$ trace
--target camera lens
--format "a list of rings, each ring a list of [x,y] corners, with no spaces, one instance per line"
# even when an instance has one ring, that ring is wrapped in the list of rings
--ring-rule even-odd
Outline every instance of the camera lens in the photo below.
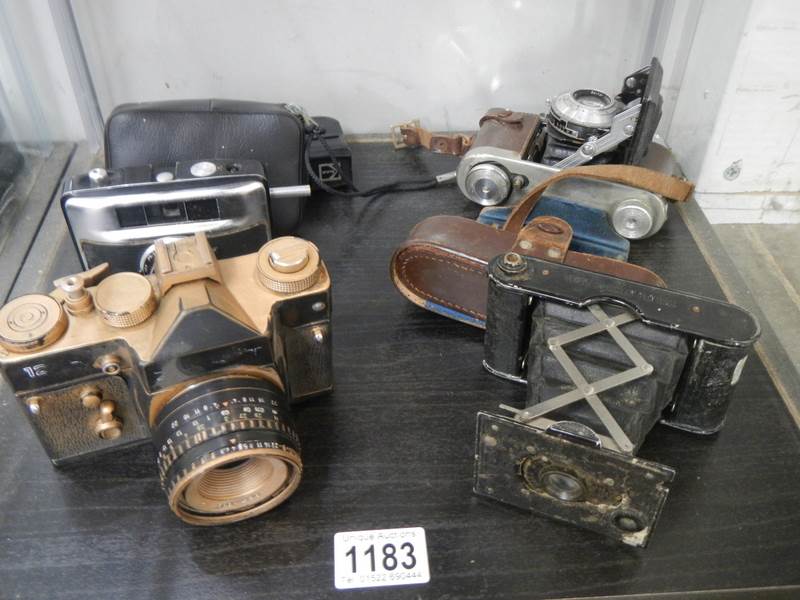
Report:
[[[581,89],[573,92],[572,97],[578,105],[592,109],[608,109],[614,106],[614,101],[606,94],[598,90],[588,89]]]
[[[623,104],[598,90],[588,89],[581,89],[571,92],[567,92],[560,94],[552,101],[547,119],[548,134],[563,142],[580,145],[592,136],[600,137],[606,134],[612,126],[615,115],[623,110]]]
[[[570,474],[559,471],[547,471],[542,476],[542,482],[548,494],[556,498],[564,501],[573,502],[581,500],[584,495],[584,486],[577,478]]]
[[[253,377],[239,376],[223,376],[188,387],[173,398],[158,415],[154,429],[153,440],[158,451],[158,464],[162,483],[172,510],[185,522],[201,525],[216,525],[243,520],[270,510],[288,498],[299,484],[302,469],[299,440],[292,426],[286,398],[281,389],[269,381]]]

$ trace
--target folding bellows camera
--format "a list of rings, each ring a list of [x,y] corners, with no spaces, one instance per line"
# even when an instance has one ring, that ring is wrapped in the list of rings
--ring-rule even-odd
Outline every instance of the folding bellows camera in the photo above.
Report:
[[[709,435],[721,430],[731,398],[751,348],[760,333],[756,319],[748,311],[728,303],[631,281],[511,252],[490,261],[484,365],[492,374],[527,384],[527,400],[525,408],[502,406],[510,416],[484,412],[478,413],[474,492],[595,531],[634,546],[645,546],[666,499],[675,471],[670,467],[635,456],[652,427],[659,422],[696,434]]]

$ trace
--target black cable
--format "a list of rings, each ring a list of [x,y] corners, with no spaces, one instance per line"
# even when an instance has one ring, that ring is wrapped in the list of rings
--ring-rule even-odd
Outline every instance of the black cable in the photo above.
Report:
[[[358,190],[351,179],[347,175],[340,162],[334,155],[323,135],[325,131],[315,124],[306,130],[310,138],[305,145],[304,156],[305,166],[309,176],[318,188],[330,194],[342,197],[367,197],[396,192],[420,191],[436,187],[438,183],[436,178],[413,179],[399,180],[374,187],[364,191]],[[340,175],[350,189],[346,191],[333,188],[322,181],[314,171],[310,158],[310,147],[313,140],[319,140]]]

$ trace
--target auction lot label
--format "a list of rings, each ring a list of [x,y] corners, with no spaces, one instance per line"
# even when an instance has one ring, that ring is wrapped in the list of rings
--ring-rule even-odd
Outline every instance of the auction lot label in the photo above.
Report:
[[[340,589],[349,589],[427,583],[430,579],[425,531],[422,527],[342,532],[336,533],[334,537],[334,554],[335,588]]]

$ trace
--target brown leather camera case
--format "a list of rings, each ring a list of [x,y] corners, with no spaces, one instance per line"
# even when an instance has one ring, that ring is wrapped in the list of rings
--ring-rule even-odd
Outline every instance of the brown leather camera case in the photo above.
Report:
[[[483,327],[486,313],[487,287],[486,265],[494,256],[511,251],[651,285],[666,287],[662,279],[647,269],[618,260],[568,250],[573,232],[567,223],[555,217],[540,217],[523,227],[527,217],[546,188],[557,180],[573,177],[585,177],[613,181],[641,188],[659,194],[672,201],[682,202],[688,199],[694,186],[690,182],[639,167],[624,165],[579,166],[562,171],[535,187],[512,212],[502,230],[466,218],[453,216],[435,216],[424,220],[414,227],[408,238],[395,252],[391,261],[391,277],[400,292],[412,302],[422,307],[478,327]]]

